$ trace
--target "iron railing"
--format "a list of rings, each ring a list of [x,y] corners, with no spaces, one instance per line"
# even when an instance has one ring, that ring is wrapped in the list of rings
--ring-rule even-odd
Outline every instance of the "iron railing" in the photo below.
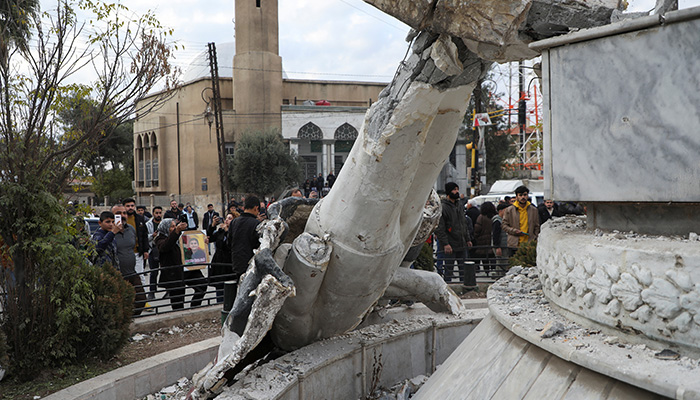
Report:
[[[219,265],[223,266],[226,264],[206,263],[181,265],[147,269],[143,272],[135,274],[141,277],[142,285],[134,286],[137,291],[142,290],[146,296],[146,306],[134,308],[136,318],[190,309],[194,309],[214,305],[224,305],[223,292],[224,282],[235,280],[234,274],[230,274],[211,276],[211,267]],[[159,274],[163,271],[176,268],[193,270],[198,267],[204,277],[199,277],[187,279],[183,276],[180,280],[167,282],[167,287],[162,286],[162,283],[158,282],[153,286],[150,282],[151,274]],[[201,304],[192,306],[193,296],[204,287]],[[184,289],[184,295],[181,301],[172,301],[171,294],[175,291]],[[180,308],[173,308],[173,306],[183,306]],[[172,297],[181,297],[176,295]]]

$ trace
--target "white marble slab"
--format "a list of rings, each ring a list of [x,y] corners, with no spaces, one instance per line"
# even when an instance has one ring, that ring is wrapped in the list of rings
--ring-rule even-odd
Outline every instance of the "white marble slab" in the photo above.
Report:
[[[689,21],[548,49],[543,54],[545,96],[548,105],[545,115],[545,165],[545,176],[553,199],[575,201],[700,202],[700,19]]]

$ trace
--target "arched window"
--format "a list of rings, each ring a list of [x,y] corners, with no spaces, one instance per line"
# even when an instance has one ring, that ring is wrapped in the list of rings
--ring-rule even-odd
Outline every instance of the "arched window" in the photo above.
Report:
[[[157,140],[155,132],[151,132],[150,135],[150,147],[157,147]]]
[[[336,129],[334,136],[335,140],[356,140],[358,135],[358,131],[354,127],[348,123],[345,123]]]
[[[319,140],[323,139],[323,135],[321,129],[316,125],[311,122],[304,125],[299,129],[297,137],[300,139]]]
[[[142,135],[137,135],[136,148],[138,149],[143,148],[143,139]]]

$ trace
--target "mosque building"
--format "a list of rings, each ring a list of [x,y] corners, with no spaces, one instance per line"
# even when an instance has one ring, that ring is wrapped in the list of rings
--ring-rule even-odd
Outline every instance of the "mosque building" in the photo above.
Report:
[[[360,82],[289,79],[283,71],[282,59],[279,55],[278,0],[235,0],[235,43],[217,44],[217,54],[225,149],[226,155],[233,155],[236,144],[244,133],[276,129],[281,132],[286,143],[298,155],[305,178],[339,172],[356,138],[366,111],[388,82]],[[169,198],[190,201],[200,207],[209,203],[221,203],[216,128],[207,118],[211,113],[212,82],[210,68],[204,55],[187,68],[183,76],[184,84],[159,108],[142,117],[137,116],[134,125],[134,183],[138,201],[143,204],[167,205]],[[160,93],[154,93],[140,102],[153,101]],[[232,68],[226,67],[232,61]]]

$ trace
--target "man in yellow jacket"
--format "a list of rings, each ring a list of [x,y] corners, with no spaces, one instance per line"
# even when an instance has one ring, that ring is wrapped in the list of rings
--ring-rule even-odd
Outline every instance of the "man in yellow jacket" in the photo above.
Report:
[[[508,248],[518,248],[521,243],[537,240],[540,229],[538,210],[529,202],[529,190],[526,186],[522,185],[515,190],[516,198],[514,204],[506,209],[503,219],[503,229],[508,235]]]

